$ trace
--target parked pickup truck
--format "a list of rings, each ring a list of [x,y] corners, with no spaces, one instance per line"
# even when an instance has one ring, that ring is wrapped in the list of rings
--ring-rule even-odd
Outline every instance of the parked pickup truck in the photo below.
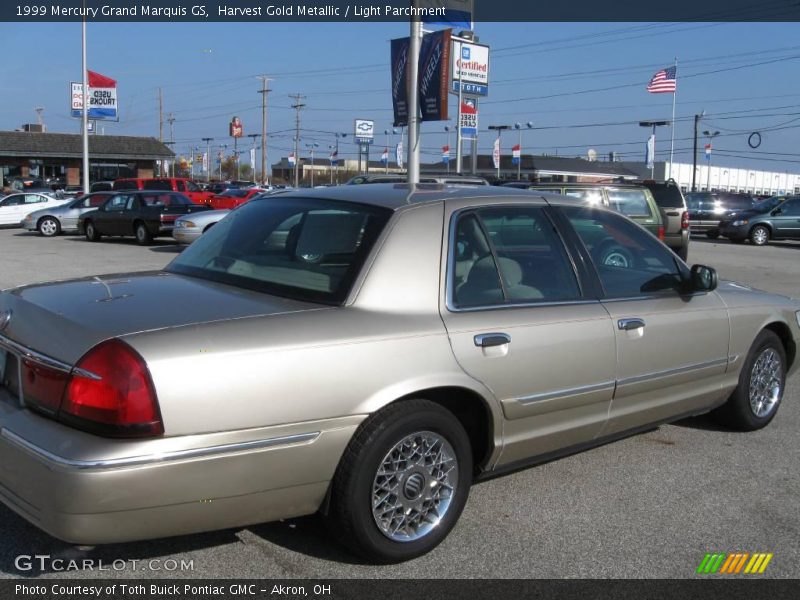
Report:
[[[185,214],[210,210],[208,206],[195,204],[182,194],[164,191],[132,191],[119,192],[110,197],[100,208],[81,215],[78,224],[78,230],[90,241],[99,241],[102,236],[134,236],[140,245],[149,245],[155,237],[171,235],[176,218]]]
[[[161,178],[138,178],[118,179],[113,182],[113,189],[116,191],[133,190],[148,191],[172,191],[182,193],[194,203],[199,204],[205,204],[215,193],[208,191],[203,191],[198,184],[189,179],[183,178],[177,178],[163,177]]]

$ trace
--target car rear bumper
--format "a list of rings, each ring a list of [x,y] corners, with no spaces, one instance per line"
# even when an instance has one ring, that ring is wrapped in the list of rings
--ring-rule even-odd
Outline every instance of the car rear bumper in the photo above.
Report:
[[[694,233],[703,233],[714,230],[718,230],[719,220],[690,220],[690,230]]]
[[[679,250],[688,246],[690,237],[688,229],[683,229],[678,233],[665,233],[664,243],[673,250]]]
[[[14,408],[0,397],[0,498],[9,508],[55,537],[71,543],[91,545],[149,539],[241,526],[314,513],[321,506],[340,457],[362,417],[353,417],[241,431],[136,441],[106,439],[76,431],[22,409]]]

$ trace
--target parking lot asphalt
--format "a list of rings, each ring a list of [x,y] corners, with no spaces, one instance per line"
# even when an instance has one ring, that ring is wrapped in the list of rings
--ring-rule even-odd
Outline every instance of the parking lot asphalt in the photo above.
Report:
[[[400,577],[429,578],[696,577],[695,570],[706,552],[770,552],[775,554],[764,577],[800,578],[800,375],[790,379],[780,411],[771,425],[762,431],[744,434],[722,429],[706,416],[685,420],[588,451],[475,485],[461,520],[449,537],[434,552],[407,564],[379,567],[362,564],[330,539],[319,519],[311,517],[235,530],[80,550],[53,539],[0,505],[0,577],[61,577],[324,578]],[[131,240],[90,243],[75,235],[47,239],[15,229],[0,230],[0,289],[23,284],[88,275],[162,268],[181,248],[168,242],[140,248]],[[787,242],[762,247],[696,240],[691,245],[689,261],[717,267],[721,279],[733,279],[766,290],[800,298],[800,244]],[[21,570],[15,567],[16,556],[37,554],[66,559],[140,562],[123,570]],[[192,562],[192,570],[168,571],[170,560]]]

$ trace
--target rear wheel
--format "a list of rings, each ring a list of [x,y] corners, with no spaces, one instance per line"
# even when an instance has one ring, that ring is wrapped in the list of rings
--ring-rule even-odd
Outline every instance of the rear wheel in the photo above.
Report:
[[[391,563],[412,559],[430,551],[442,541],[455,525],[465,505],[472,479],[472,457],[469,439],[459,421],[446,409],[429,401],[416,399],[393,404],[368,418],[360,427],[351,441],[340,463],[332,484],[330,509],[326,518],[334,534],[353,551],[372,562]]]
[[[766,226],[760,225],[756,225],[751,231],[749,236],[751,243],[757,246],[762,246],[767,244],[770,238],[770,230]]]
[[[684,262],[687,262],[688,258],[688,244],[684,244],[686,245],[681,246],[676,253]]]
[[[48,237],[52,237],[58,235],[61,231],[60,223],[57,219],[48,216],[41,219],[38,224],[38,229],[41,235]]]
[[[143,222],[138,222],[135,227],[135,235],[138,245],[149,245],[152,241],[153,237]]]
[[[753,344],[742,368],[738,385],[726,403],[714,411],[714,416],[723,423],[733,428],[744,431],[750,431],[762,428],[768,424],[776,414],[784,392],[786,372],[786,353],[780,338],[773,331],[763,330]]]
[[[88,241],[96,242],[100,240],[102,236],[97,230],[94,223],[91,221],[87,221],[84,226],[85,230],[85,236]]]

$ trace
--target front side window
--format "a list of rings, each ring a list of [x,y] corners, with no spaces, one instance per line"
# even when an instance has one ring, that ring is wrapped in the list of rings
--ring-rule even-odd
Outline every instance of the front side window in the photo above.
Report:
[[[682,286],[686,275],[676,261],[672,253],[645,230],[616,214],[587,207],[561,207],[591,256],[607,297],[613,298],[646,296],[661,292],[673,292]]]
[[[370,250],[392,213],[387,209],[351,203],[298,197],[276,198],[272,201],[244,204],[180,254],[168,267],[168,271],[210,280],[300,300],[330,304],[338,304],[344,301]]]
[[[172,181],[165,179],[153,179],[149,180],[145,180],[143,183],[142,189],[149,190],[172,190]]]
[[[785,202],[781,207],[780,216],[796,216],[800,215],[800,200],[791,200]]]
[[[185,184],[186,185],[186,189],[190,192],[199,192],[201,191],[198,185],[192,181],[186,181]]]
[[[541,207],[492,207],[469,212],[459,216],[454,232],[454,246],[451,250],[451,295],[454,305],[459,308],[496,305],[522,304],[538,302],[574,300],[580,298],[580,289],[573,269],[560,238]]]
[[[104,210],[109,211],[119,211],[124,210],[129,201],[134,196],[127,194],[120,194],[112,197],[104,206]]]

